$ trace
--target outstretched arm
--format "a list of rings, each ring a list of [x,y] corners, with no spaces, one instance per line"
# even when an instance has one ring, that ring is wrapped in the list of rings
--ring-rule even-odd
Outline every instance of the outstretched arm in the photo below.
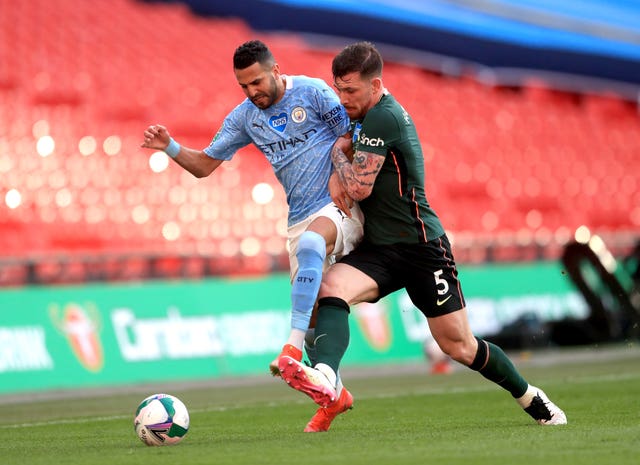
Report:
[[[223,160],[214,159],[208,156],[202,151],[178,145],[171,137],[166,127],[156,124],[148,127],[144,132],[144,141],[141,145],[141,147],[165,151],[177,163],[183,168],[198,178],[205,177],[209,175],[221,164]]]

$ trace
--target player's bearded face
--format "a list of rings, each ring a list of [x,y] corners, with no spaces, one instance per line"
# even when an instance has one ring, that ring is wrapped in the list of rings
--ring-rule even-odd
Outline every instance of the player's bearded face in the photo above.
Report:
[[[275,77],[272,74],[268,74],[263,81],[264,85],[257,88],[253,94],[249,96],[251,100],[258,108],[265,109],[269,107],[277,100],[278,96],[277,82]]]
[[[373,98],[374,89],[370,80],[362,79],[359,73],[351,73],[334,79],[334,86],[336,89],[341,103],[344,107],[349,117],[353,120],[362,119],[370,108],[375,105]]]
[[[237,80],[246,96],[260,109],[265,109],[269,107],[279,99],[280,95],[278,84],[279,74],[276,68],[264,69],[258,62],[249,67],[241,70],[236,69],[235,72]]]

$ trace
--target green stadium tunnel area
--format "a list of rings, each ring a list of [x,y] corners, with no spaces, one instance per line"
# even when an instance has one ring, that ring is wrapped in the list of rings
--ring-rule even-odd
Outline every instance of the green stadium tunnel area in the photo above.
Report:
[[[209,274],[252,274],[286,270],[288,262],[285,246],[286,206],[284,195],[267,162],[255,148],[248,147],[208,179],[196,180],[161,156],[140,148],[143,130],[152,123],[163,123],[182,144],[198,148],[207,146],[227,112],[244,97],[232,74],[231,56],[239,43],[257,37],[268,42],[285,73],[318,76],[331,83],[330,62],[339,45],[311,43],[303,33],[255,31],[244,19],[226,16],[198,16],[186,5],[119,0],[84,2],[65,0],[19,2],[0,0],[0,159],[0,286],[31,282],[73,282],[88,279],[130,279],[153,276],[196,277]],[[615,255],[628,254],[638,239],[640,228],[640,122],[637,103],[619,94],[615,87],[594,92],[559,90],[533,75],[515,85],[496,82],[489,84],[463,72],[454,77],[400,58],[385,62],[385,83],[414,117],[424,146],[428,196],[452,238],[459,263],[558,259],[577,228],[584,226],[601,235]]]

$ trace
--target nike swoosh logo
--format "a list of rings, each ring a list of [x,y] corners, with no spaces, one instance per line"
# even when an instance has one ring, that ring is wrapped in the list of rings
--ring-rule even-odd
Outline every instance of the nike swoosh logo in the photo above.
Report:
[[[447,302],[452,296],[453,295],[449,295],[448,297],[441,301],[439,298],[436,302],[437,306],[440,306]]]

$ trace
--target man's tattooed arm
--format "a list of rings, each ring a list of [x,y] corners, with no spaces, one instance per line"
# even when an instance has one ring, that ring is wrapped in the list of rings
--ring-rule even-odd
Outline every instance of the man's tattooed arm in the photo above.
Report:
[[[383,164],[385,157],[374,153],[358,151],[353,155],[353,161],[350,160],[337,143],[332,149],[331,155],[334,168],[337,173],[342,184],[350,197],[356,200],[362,200],[370,195],[376,178]]]

